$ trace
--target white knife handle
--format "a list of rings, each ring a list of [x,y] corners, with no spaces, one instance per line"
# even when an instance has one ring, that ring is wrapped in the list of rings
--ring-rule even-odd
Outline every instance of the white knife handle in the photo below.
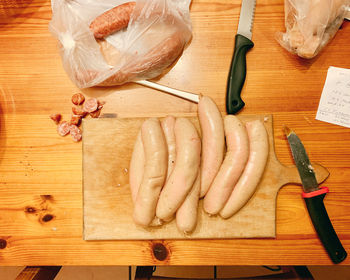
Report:
[[[142,80],[140,81],[136,81],[134,82],[144,86],[152,88],[171,94],[185,99],[193,102],[198,103],[199,101],[199,97],[201,97],[197,94],[192,93],[179,90],[175,89],[162,85],[152,82],[146,80]]]

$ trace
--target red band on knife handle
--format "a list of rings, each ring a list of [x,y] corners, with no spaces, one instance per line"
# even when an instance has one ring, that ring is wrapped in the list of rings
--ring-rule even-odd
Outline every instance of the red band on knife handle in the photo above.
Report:
[[[319,190],[307,193],[303,192],[302,195],[303,198],[309,198],[314,197],[319,195],[324,194],[329,192],[329,189],[326,187],[320,187],[320,189]]]

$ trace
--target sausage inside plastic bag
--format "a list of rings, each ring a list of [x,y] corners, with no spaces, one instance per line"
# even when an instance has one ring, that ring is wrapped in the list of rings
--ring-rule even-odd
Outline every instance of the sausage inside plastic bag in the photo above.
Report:
[[[277,41],[285,48],[292,53],[294,53],[303,58],[314,58],[328,42],[333,38],[343,21],[347,10],[350,9],[350,0],[285,0],[285,23],[286,33],[278,32],[276,36]]]
[[[52,19],[49,26],[51,33],[58,39],[63,66],[72,81],[80,88],[85,88],[95,86],[105,86],[120,85],[132,81],[157,77],[181,55],[184,48],[191,38],[192,34],[189,7],[191,0],[132,0],[132,4],[130,19],[126,27],[107,36],[94,36],[94,31],[90,26],[93,21],[98,28],[103,14],[120,5],[131,2],[123,0],[51,0],[52,8]]]

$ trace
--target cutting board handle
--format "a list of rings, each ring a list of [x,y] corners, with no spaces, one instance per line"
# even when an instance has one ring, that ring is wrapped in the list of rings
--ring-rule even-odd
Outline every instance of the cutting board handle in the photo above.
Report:
[[[289,166],[287,166],[281,165],[281,174],[280,178],[281,182],[280,188],[287,184],[300,184],[301,186],[301,180],[297,169],[295,165]],[[327,169],[321,165],[316,163],[312,163],[316,176],[317,182],[320,184],[325,181],[328,177],[329,173]]]

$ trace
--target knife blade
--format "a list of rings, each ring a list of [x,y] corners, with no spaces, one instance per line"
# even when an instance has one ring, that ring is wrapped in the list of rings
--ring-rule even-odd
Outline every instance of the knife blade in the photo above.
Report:
[[[248,50],[252,48],[255,44],[251,41],[252,35],[252,29],[254,17],[255,12],[256,0],[242,0],[241,8],[237,33],[235,37],[234,53],[231,62],[228,78],[227,84],[226,101],[226,109],[228,114],[234,114],[243,108],[245,104],[241,98],[241,94],[242,88],[244,84],[246,76],[246,54]]]
[[[300,176],[303,188],[303,193],[302,195],[304,199],[310,216],[315,229],[319,237],[329,256],[334,263],[340,263],[348,256],[340,241],[329,218],[328,214],[323,201],[326,194],[329,191],[327,187],[319,187],[316,178],[314,171],[304,147],[299,137],[291,130],[287,127],[284,127],[284,131],[286,136],[298,171]]]

